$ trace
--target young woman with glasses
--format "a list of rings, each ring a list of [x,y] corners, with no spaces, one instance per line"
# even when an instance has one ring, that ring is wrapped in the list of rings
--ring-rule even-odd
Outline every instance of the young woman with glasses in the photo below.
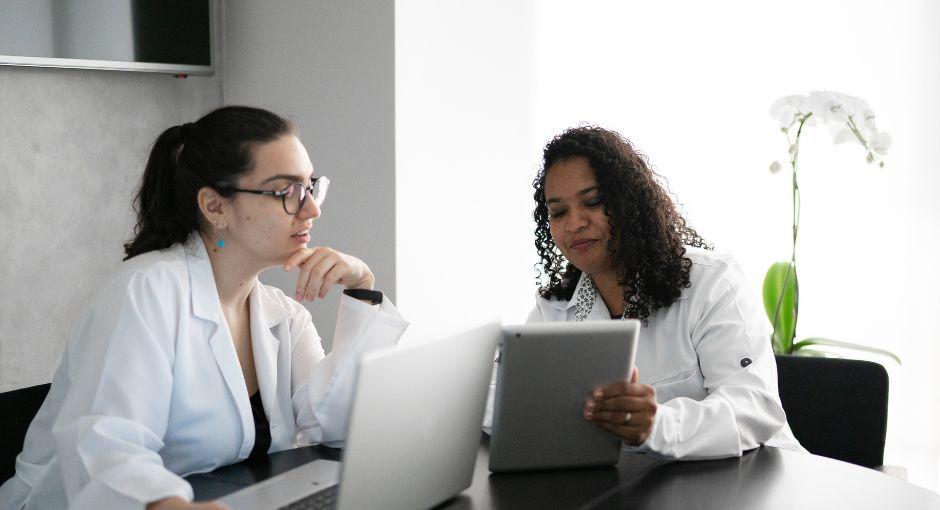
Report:
[[[192,123],[168,128],[155,141],[135,203],[138,216],[134,239],[125,245],[126,261],[102,291],[66,349],[48,397],[31,426],[13,478],[0,488],[4,508],[215,508],[215,503],[192,505],[192,487],[181,477],[305,443],[343,441],[356,361],[365,351],[395,344],[407,325],[391,303],[373,288],[375,278],[365,262],[327,247],[308,248],[312,224],[320,215],[329,180],[317,174],[291,123],[270,112],[248,107],[224,107]],[[333,285],[344,286],[332,352],[326,356],[309,313],[298,301],[324,298]],[[299,273],[293,299],[257,280],[261,271],[272,266]]]
[[[630,379],[602,385],[584,398],[583,418],[622,438],[627,449],[675,458],[691,459],[734,456],[763,444],[802,450],[790,431],[778,395],[775,363],[770,343],[770,331],[760,305],[732,257],[715,252],[683,218],[642,155],[636,152],[630,143],[615,132],[592,126],[568,129],[545,146],[543,165],[534,182],[536,248],[541,261],[541,287],[529,322],[639,319],[642,323],[635,371]]]

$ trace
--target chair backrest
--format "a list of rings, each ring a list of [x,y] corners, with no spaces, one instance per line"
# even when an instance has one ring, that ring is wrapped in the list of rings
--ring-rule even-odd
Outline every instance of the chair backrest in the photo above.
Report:
[[[794,435],[809,452],[867,467],[882,466],[887,426],[888,376],[884,366],[873,362],[845,359],[776,355],[780,399]]]
[[[51,384],[44,384],[11,391],[0,394],[0,484],[15,474],[15,458],[22,450],[27,429],[41,406],[50,388]]]

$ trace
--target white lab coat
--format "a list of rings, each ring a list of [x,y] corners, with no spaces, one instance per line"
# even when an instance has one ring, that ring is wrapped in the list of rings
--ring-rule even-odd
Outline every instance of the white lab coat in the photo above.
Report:
[[[124,263],[117,276],[104,288],[65,350],[48,396],[28,431],[23,452],[17,457],[17,474],[0,488],[0,508],[143,508],[144,503],[171,496],[192,499],[192,488],[182,477],[246,459],[255,443],[254,423],[246,385],[222,310],[205,246],[196,234],[187,243],[138,256]],[[256,282],[250,294],[250,323],[254,360],[262,403],[271,427],[270,453],[314,442],[336,443],[344,440],[357,361],[365,351],[394,345],[408,325],[388,300],[376,307],[343,295],[334,338],[334,350],[326,356],[307,309],[275,288]]]
[[[749,289],[742,272],[734,260],[728,256],[689,246],[686,256],[692,261],[690,288],[684,290],[676,302],[652,315],[641,330],[636,361],[641,383],[653,385],[659,405],[650,437],[638,447],[624,446],[629,450],[672,458],[701,459],[737,456],[762,444],[804,451],[790,431],[778,395],[776,365],[771,348],[769,324],[758,301]],[[573,321],[582,278],[569,301],[537,299],[537,304],[527,322]],[[597,299],[587,320],[610,320],[610,314],[602,299]],[[492,422],[492,398],[496,383],[493,378],[485,423],[488,428]]]

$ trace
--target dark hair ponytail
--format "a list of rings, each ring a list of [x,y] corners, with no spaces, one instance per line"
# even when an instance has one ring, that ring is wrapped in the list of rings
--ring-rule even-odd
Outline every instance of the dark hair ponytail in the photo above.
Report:
[[[224,196],[229,196],[238,178],[253,168],[253,147],[294,132],[293,124],[273,113],[262,109],[230,105],[211,112],[194,123],[171,127],[163,132],[154,143],[143,176],[141,186],[134,200],[134,207],[137,217],[134,239],[124,245],[125,260],[140,254],[169,247],[173,244],[184,242],[192,232],[199,229],[200,215],[196,198],[201,187],[210,186]]]

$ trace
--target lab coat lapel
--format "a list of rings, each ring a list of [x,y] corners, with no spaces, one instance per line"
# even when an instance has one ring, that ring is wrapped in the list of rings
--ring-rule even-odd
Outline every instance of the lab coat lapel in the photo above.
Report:
[[[566,302],[556,302],[556,307],[565,310],[569,321],[575,317],[577,305],[580,296],[582,287],[588,285],[587,279],[589,278],[586,273],[582,273],[570,300]],[[589,321],[606,320],[610,320],[610,314],[602,298],[597,295],[589,313],[585,320]]]
[[[610,320],[611,316],[603,300],[598,296],[586,320],[591,321]]]
[[[273,332],[274,328],[288,320],[291,311],[271,296],[269,292],[260,282],[256,282],[250,294],[250,325],[255,366],[262,402],[272,428],[278,427],[282,424],[283,420],[277,397],[278,375],[278,355],[280,342]]]
[[[254,443],[254,424],[247,393],[247,389],[232,339],[222,312],[211,266],[205,246],[198,234],[193,233],[186,244],[186,252],[189,268],[193,315],[212,323],[209,341],[212,354],[237,407],[244,435],[244,439],[239,458],[246,458]]]

